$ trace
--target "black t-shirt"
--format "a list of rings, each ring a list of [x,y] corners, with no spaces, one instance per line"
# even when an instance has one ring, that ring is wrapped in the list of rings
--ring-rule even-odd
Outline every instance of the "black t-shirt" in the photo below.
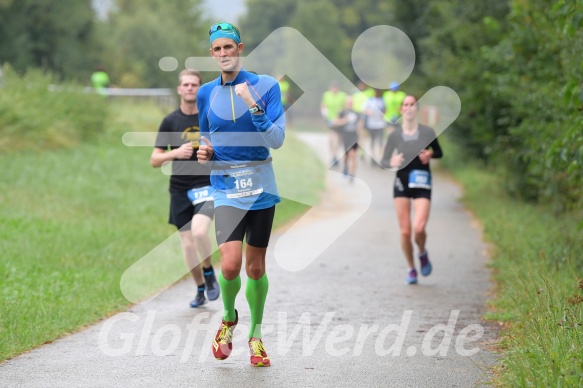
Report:
[[[342,126],[341,125],[342,130],[346,133],[356,133],[357,131],[358,115],[355,113],[351,111],[347,110],[342,110],[344,111],[341,111],[338,117],[341,119],[347,117],[346,123]]]
[[[429,164],[423,164],[419,158],[419,154],[422,150],[431,148],[433,151],[433,158],[440,158],[443,154],[434,130],[431,128],[420,124],[416,133],[411,136],[405,135],[401,127],[396,128],[388,137],[382,160],[382,164],[385,168],[390,166],[390,160],[395,150],[399,153],[403,153],[404,161],[397,173],[397,176],[407,178],[411,170],[423,170],[430,171]]]
[[[194,188],[210,185],[210,169],[207,167],[197,162],[197,151],[200,144],[200,135],[198,114],[190,115],[186,115],[179,108],[165,117],[160,125],[158,134],[156,140],[155,147],[166,150],[170,147],[172,149],[178,148],[185,143],[191,142],[194,149],[190,160],[181,160],[177,159],[172,162],[172,174],[170,178],[170,190],[188,190]]]

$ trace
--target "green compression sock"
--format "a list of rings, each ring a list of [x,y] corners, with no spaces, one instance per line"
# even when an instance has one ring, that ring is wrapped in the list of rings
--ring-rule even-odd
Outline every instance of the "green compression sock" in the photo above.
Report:
[[[223,276],[221,271],[218,276],[218,281],[221,291],[223,302],[224,310],[223,315],[223,319],[227,322],[234,322],[236,318],[235,307],[235,300],[237,295],[240,290],[241,286],[241,279],[239,275],[235,278],[231,280],[226,280]]]
[[[269,285],[267,277],[265,273],[260,279],[256,280],[248,278],[246,288],[246,298],[250,308],[251,318],[251,322],[249,334],[249,338],[255,337],[256,338],[262,338],[261,327],[265,303]]]

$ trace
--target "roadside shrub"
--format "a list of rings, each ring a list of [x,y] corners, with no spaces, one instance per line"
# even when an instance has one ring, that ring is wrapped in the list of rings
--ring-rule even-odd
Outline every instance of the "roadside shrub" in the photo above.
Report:
[[[2,69],[2,74],[0,80],[0,145],[3,152],[16,151],[26,149],[49,149],[74,146],[80,143],[92,140],[95,135],[103,131],[107,115],[107,101],[103,96],[97,95],[77,85],[68,83],[55,85],[51,74],[37,70],[30,70],[21,77],[6,64]]]

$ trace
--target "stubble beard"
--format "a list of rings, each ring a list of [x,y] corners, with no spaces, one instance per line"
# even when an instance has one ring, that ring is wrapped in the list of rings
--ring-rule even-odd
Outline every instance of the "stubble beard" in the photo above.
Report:
[[[239,58],[235,58],[231,57],[230,61],[231,62],[225,66],[227,67],[221,67],[221,71],[227,74],[231,74],[236,72],[237,70],[238,72],[239,64],[240,63],[238,59]]]

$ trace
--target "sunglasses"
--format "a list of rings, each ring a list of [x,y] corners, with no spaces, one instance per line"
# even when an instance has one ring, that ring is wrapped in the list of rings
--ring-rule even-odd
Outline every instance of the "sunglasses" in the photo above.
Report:
[[[210,35],[215,32],[221,30],[232,31],[236,31],[236,32],[240,37],[240,35],[239,31],[237,27],[229,23],[225,22],[220,22],[222,23],[217,23],[212,25],[209,30],[209,35]]]

